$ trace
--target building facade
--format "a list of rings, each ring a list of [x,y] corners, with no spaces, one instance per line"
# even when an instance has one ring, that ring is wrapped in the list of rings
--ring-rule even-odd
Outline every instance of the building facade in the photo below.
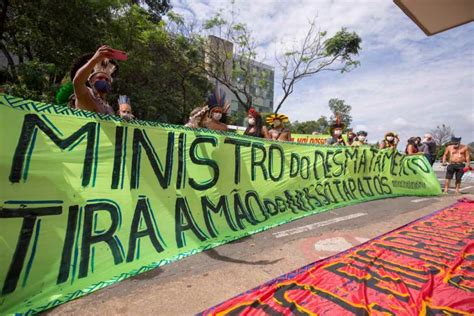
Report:
[[[245,60],[245,63],[253,73],[252,80],[249,86],[250,93],[252,97],[252,105],[258,112],[273,112],[274,84],[274,67],[252,60]],[[234,74],[239,72],[240,63],[242,60],[239,55],[234,54],[234,50],[233,43],[215,36],[208,36],[208,49],[212,51],[214,59],[220,61],[225,65],[221,75],[231,79],[233,84],[238,85],[243,81],[243,77]],[[237,97],[226,87],[220,83],[219,88],[225,91],[226,96],[231,103],[231,112],[242,111],[243,107],[239,103]],[[208,65],[212,62],[210,56],[205,56]],[[241,93],[240,97],[245,100],[245,96]]]

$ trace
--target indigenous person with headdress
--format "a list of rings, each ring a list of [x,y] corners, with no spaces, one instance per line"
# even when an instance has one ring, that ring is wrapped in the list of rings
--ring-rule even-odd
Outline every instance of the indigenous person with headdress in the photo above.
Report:
[[[269,134],[267,128],[263,125],[263,120],[259,112],[257,112],[254,108],[250,108],[248,112],[248,126],[244,133],[246,135],[263,138],[269,138]]]
[[[203,123],[204,127],[209,128],[207,129],[226,131],[228,130],[227,124],[225,123],[227,118],[227,114],[230,109],[230,104],[225,98],[225,92],[216,88],[210,96],[209,96],[207,104],[209,108],[208,112],[208,116]]]
[[[284,141],[290,141],[291,138],[291,134],[289,129],[284,127],[284,123],[285,123],[289,121],[287,116],[286,115],[274,113],[266,117],[266,121],[272,128],[269,130],[268,135],[268,139]]]
[[[361,131],[357,132],[357,138],[352,144],[352,146],[360,146],[367,145],[367,135],[368,135],[366,131]]]
[[[194,128],[200,128],[204,127],[203,125],[205,116],[207,115],[209,109],[207,105],[202,105],[204,106],[194,108],[191,112],[189,118],[188,122],[184,125],[187,127]]]
[[[399,140],[397,133],[393,132],[389,132],[385,134],[384,139],[379,145],[380,149],[384,149],[389,148],[396,149],[398,144]]]
[[[330,125],[329,132],[332,137],[327,139],[327,144],[330,145],[343,145],[345,146],[346,144],[342,136],[345,126],[342,122],[339,114],[336,114],[336,119],[334,123]]]
[[[73,80],[75,99],[75,107],[81,109],[104,114],[115,114],[112,108],[106,101],[106,96],[111,90],[112,78],[118,68],[117,63],[109,59],[112,57],[114,50],[105,45],[99,48],[95,53],[75,74]]]
[[[347,136],[347,144],[348,146],[352,146],[355,141],[356,141],[357,135],[351,130],[352,131],[348,131]]]
[[[456,194],[460,194],[461,181],[465,170],[470,170],[470,152],[468,147],[461,144],[461,137],[458,138],[453,136],[450,143],[446,148],[445,152],[442,158],[442,163],[445,167],[447,159],[449,163],[447,167],[446,176],[446,180],[444,189],[444,193],[448,193],[450,182],[455,174],[456,178],[456,185],[455,190]]]
[[[118,109],[117,114],[123,119],[127,121],[129,121],[135,119],[135,117],[132,112],[131,102],[129,97],[125,95],[120,95],[118,101]]]

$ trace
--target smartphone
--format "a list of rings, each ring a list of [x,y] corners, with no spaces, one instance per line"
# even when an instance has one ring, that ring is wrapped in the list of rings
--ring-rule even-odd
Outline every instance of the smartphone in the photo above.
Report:
[[[113,59],[123,61],[127,60],[128,58],[127,54],[125,52],[118,50],[112,49],[112,54],[111,52],[110,58]]]

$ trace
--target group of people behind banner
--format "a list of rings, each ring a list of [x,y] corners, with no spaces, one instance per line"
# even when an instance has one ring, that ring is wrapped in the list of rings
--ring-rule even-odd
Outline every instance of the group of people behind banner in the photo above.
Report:
[[[72,67],[71,74],[73,93],[67,95],[69,105],[75,108],[104,114],[117,115],[128,121],[134,119],[130,98],[126,96],[119,96],[117,101],[118,105],[116,111],[106,102],[106,96],[111,90],[113,80],[118,68],[116,60],[127,60],[125,53],[103,45],[95,53],[82,56]],[[226,123],[230,108],[230,103],[226,100],[224,92],[216,88],[210,96],[205,104],[192,110],[185,126],[191,128],[204,128],[222,131],[227,131],[228,127]],[[248,111],[248,126],[244,133],[245,135],[279,141],[290,141],[291,137],[290,129],[284,126],[289,121],[286,115],[274,113],[266,117],[266,127],[260,113],[251,107]],[[466,170],[470,170],[470,152],[466,145],[461,145],[461,138],[453,137],[442,158],[443,165],[449,162],[446,175],[445,193],[448,191],[450,180],[456,177],[456,192],[459,193],[462,175]],[[327,145],[344,146],[360,146],[367,145],[367,131],[352,132],[348,131],[344,140],[343,133],[346,127],[337,115],[335,122],[330,126],[329,131],[331,136],[327,141]],[[409,137],[405,150],[406,155],[425,155],[432,166],[436,158],[436,145],[431,134],[425,134],[423,140],[419,137]],[[399,138],[396,132],[387,132],[378,146],[382,149],[397,149]]]

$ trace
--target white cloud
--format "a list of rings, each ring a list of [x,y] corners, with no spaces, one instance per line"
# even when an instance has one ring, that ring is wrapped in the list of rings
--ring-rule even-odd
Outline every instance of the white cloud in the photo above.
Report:
[[[301,120],[315,119],[322,115],[329,115],[327,103],[330,98],[341,98],[353,107],[353,126],[364,126],[372,140],[381,139],[386,131],[397,130],[402,137],[402,143],[410,136],[420,135],[443,123],[453,127],[457,135],[461,135],[465,141],[474,141],[474,50],[473,23],[428,38],[392,1],[366,0],[353,1],[343,0],[272,1],[268,0],[238,1],[232,6],[230,1],[207,1],[181,0],[172,3],[175,11],[202,21],[221,9],[224,16],[229,19],[232,9],[239,21],[247,23],[258,43],[262,44],[258,51],[268,64],[275,65],[274,54],[279,47],[299,41],[303,37],[308,26],[308,21],[317,15],[317,25],[332,34],[344,26],[362,37],[362,48],[359,58],[362,66],[347,74],[331,73],[318,74],[296,86],[294,94],[289,97],[280,112],[290,115],[291,120]],[[276,68],[275,83],[275,104],[281,95],[279,84],[281,73]]]

